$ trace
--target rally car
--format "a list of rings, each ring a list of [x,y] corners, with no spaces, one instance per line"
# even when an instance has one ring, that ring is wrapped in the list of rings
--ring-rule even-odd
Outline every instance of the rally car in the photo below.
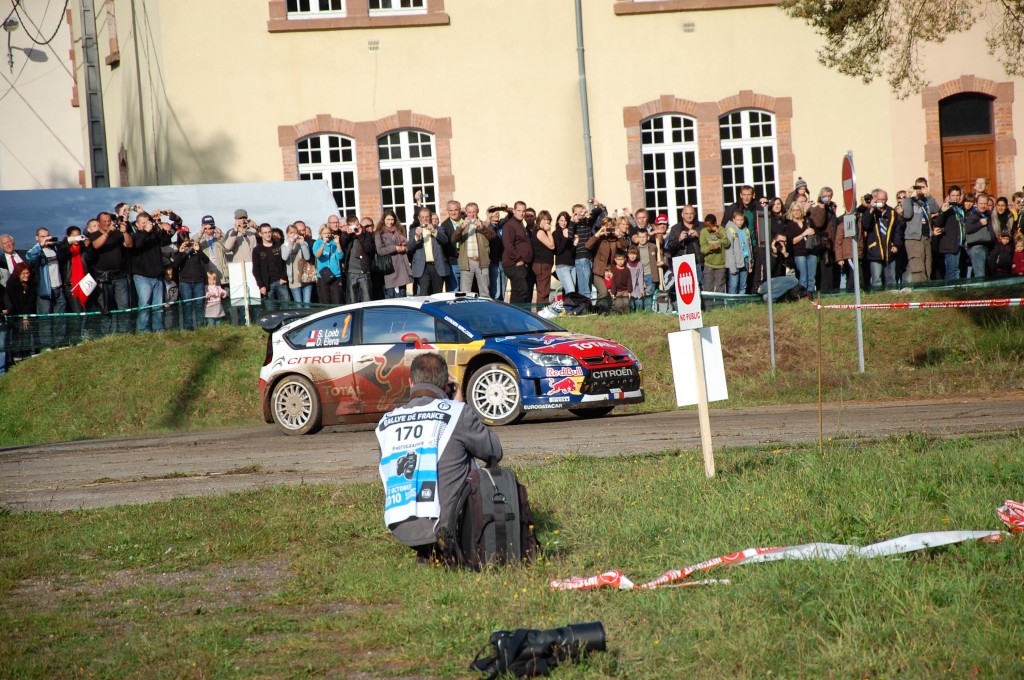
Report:
[[[485,423],[492,425],[512,424],[530,410],[566,409],[581,417],[605,416],[617,405],[643,402],[642,367],[632,352],[613,341],[570,332],[518,307],[471,294],[448,293],[425,297],[398,298],[342,306],[312,313],[305,309],[266,314],[259,322],[269,335],[259,385],[263,417],[289,434],[307,434],[331,424],[376,421],[384,413],[409,401],[409,366],[415,354],[430,351],[443,354],[468,403]]]

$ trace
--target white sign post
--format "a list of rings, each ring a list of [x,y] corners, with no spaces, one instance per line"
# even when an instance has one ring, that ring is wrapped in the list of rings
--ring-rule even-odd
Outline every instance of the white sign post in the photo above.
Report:
[[[673,354],[673,372],[676,385],[678,403],[680,385],[695,385],[700,433],[706,476],[710,478],[715,475],[715,468],[708,407],[708,386],[706,378],[702,336],[706,331],[716,331],[712,334],[717,338],[717,329],[703,329],[699,283],[696,274],[696,264],[694,254],[674,257],[673,264],[678,312],[681,332],[669,335],[670,350]],[[690,347],[688,352],[683,349],[687,343],[675,336],[686,336]],[[718,349],[718,361],[722,360],[720,343]]]
[[[228,264],[230,285],[229,295],[232,305],[245,304],[245,319],[246,325],[250,325],[250,304],[260,304],[261,300],[259,292],[259,286],[252,271],[251,262],[232,262]]]

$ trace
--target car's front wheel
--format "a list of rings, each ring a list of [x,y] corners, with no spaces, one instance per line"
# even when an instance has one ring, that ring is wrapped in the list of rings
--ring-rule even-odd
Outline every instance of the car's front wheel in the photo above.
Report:
[[[486,424],[499,426],[509,424],[521,418],[524,413],[522,406],[522,395],[518,378],[515,373],[509,366],[499,363],[492,363],[484,366],[473,374],[469,382],[467,401],[477,414]]]
[[[282,431],[290,435],[302,435],[314,433],[321,428],[321,403],[315,387],[308,379],[297,375],[291,375],[281,380],[274,388],[271,399],[271,407],[273,418]]]

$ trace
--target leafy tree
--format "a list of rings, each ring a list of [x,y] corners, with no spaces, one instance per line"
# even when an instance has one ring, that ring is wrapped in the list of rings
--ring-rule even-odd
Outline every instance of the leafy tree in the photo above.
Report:
[[[1024,0],[781,0],[780,5],[790,16],[806,21],[827,43],[818,51],[819,61],[825,66],[870,83],[875,77],[884,76],[894,92],[903,96],[928,85],[921,60],[921,50],[929,43],[942,43],[948,35],[969,31],[979,20],[988,26],[986,41],[989,52],[996,57],[1009,76],[1024,76]]]

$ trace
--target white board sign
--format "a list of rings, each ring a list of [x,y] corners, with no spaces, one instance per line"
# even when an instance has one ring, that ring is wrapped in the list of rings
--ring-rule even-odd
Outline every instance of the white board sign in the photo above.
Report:
[[[696,373],[693,342],[694,334],[687,331],[681,331],[668,334],[669,346],[677,403],[680,407],[698,404]],[[699,329],[704,365],[705,381],[708,401],[728,400],[728,393],[718,326]]]
[[[700,289],[697,274],[695,258],[693,254],[673,257],[673,266],[680,330],[703,328]]]
[[[228,266],[230,285],[229,295],[233,305],[244,305],[247,292],[250,304],[259,304],[261,299],[259,287],[252,271],[251,262],[230,262]]]
[[[843,216],[844,232],[844,236],[847,238],[853,238],[857,236],[857,214],[849,213]]]

